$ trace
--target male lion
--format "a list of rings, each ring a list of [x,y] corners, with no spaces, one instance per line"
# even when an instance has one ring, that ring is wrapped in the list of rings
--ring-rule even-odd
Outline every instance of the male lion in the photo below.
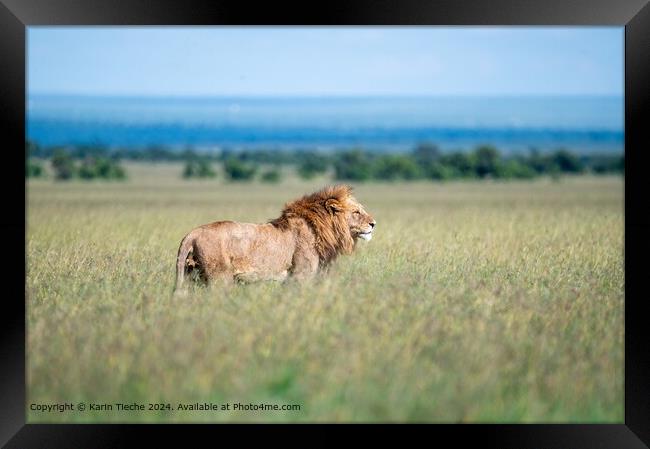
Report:
[[[371,240],[376,222],[353,196],[351,187],[345,185],[327,186],[319,191],[286,204],[280,217],[264,224],[241,223],[230,221],[220,221],[204,225],[194,229],[183,238],[178,251],[177,262],[176,292],[183,291],[186,275],[198,268],[200,279],[209,285],[216,282],[231,283],[235,281],[246,282],[262,280],[283,280],[290,276],[300,279],[308,278],[330,263],[340,254],[349,254],[354,249],[357,239]]]

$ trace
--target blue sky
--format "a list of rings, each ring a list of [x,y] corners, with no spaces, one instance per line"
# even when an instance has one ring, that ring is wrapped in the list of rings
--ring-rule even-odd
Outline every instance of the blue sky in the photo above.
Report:
[[[623,95],[623,27],[254,27],[28,27],[28,90],[30,94],[41,93],[99,95],[175,96],[234,96],[425,95]]]

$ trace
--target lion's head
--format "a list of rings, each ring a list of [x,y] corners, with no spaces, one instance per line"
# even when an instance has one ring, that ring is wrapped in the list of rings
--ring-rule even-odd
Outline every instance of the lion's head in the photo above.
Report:
[[[351,235],[354,239],[359,238],[369,241],[372,239],[372,233],[376,224],[376,222],[372,216],[366,212],[364,208],[354,197],[350,196],[347,201],[348,205],[347,212],[348,210],[347,219]]]
[[[354,248],[357,239],[371,240],[376,221],[352,195],[352,188],[347,185],[326,186],[321,190],[286,204],[280,217],[271,223],[286,228],[291,218],[303,218],[312,229],[316,238],[316,249],[322,262],[329,262],[341,253],[350,253]]]

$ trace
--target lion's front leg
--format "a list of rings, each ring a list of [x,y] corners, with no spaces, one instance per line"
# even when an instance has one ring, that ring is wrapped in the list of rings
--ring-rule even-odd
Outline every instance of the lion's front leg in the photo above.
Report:
[[[292,263],[291,275],[294,279],[299,280],[308,279],[313,277],[317,273],[319,265],[319,259],[317,254],[306,251],[297,251],[294,255]]]

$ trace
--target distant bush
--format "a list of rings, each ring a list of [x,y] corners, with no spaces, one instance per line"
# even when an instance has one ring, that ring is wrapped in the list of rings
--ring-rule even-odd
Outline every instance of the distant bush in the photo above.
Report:
[[[121,180],[126,179],[126,172],[124,168],[120,165],[118,160],[102,158],[97,159],[97,170],[99,178],[108,179]]]
[[[459,152],[442,155],[440,160],[441,164],[447,166],[452,173],[452,177],[459,178],[472,178],[476,177],[475,163],[473,155]]]
[[[434,162],[429,164],[424,168],[423,173],[425,177],[434,180],[446,180],[454,178],[456,173],[452,167],[443,164],[439,162]]]
[[[561,172],[566,172],[577,173],[583,171],[583,166],[581,162],[577,156],[568,152],[567,150],[562,149],[555,152],[551,155],[551,160],[552,164],[556,166]]]
[[[495,167],[494,178],[508,179],[512,178],[519,179],[533,179],[537,174],[535,170],[526,164],[516,159],[512,159],[499,162]]]
[[[115,180],[122,180],[126,178],[126,172],[117,159],[100,156],[86,156],[78,166],[69,151],[63,149],[58,149],[53,152],[51,163],[54,173],[55,179],[60,180],[69,180],[75,177],[78,177],[84,180],[100,179]]]
[[[370,179],[372,176],[372,164],[369,155],[358,149],[338,154],[334,164],[335,174],[335,178],[339,180],[349,180],[362,181]]]
[[[31,157],[26,160],[26,172],[25,176],[29,178],[35,178],[43,176],[44,172],[42,165],[38,162],[33,160]]]
[[[183,172],[182,176],[185,178],[212,178],[216,177],[216,173],[213,169],[209,161],[203,158],[195,158],[186,162]]]
[[[595,174],[624,173],[624,155],[619,156],[615,155],[594,155],[590,157],[585,157],[582,163],[588,170]]]
[[[97,177],[97,173],[95,165],[92,159],[88,158],[81,163],[81,165],[78,169],[77,173],[81,179],[93,179]]]
[[[72,157],[69,152],[64,149],[55,150],[51,160],[52,167],[54,171],[55,179],[60,180],[68,180],[74,177],[76,173],[76,170],[73,158]]]
[[[525,164],[535,171],[538,174],[542,174],[550,172],[552,168],[552,162],[550,157],[541,155],[537,149],[531,149],[527,157],[524,158]]]
[[[263,173],[260,178],[262,182],[269,183],[278,183],[281,179],[281,174],[279,170],[277,169],[273,169]]]
[[[123,168],[119,165],[118,161],[112,160],[105,157],[86,157],[81,163],[78,172],[79,177],[86,180],[98,179],[117,180],[121,180],[126,178],[126,174]]]
[[[406,155],[382,155],[375,160],[373,166],[373,178],[381,180],[396,180],[400,179],[405,180],[413,180],[421,177],[421,169],[413,159]]]
[[[441,162],[441,152],[437,146],[431,143],[425,142],[417,145],[411,154],[412,158],[419,167],[420,174],[424,179],[439,180],[444,180],[453,178],[455,175],[455,170],[451,167]]]
[[[311,179],[317,175],[326,172],[329,166],[329,162],[328,158],[313,152],[312,153],[301,154],[301,161],[298,165],[298,173],[301,178],[306,179]]]
[[[223,165],[225,172],[229,179],[233,181],[245,181],[252,180],[254,176],[257,171],[257,167],[243,162],[237,159],[232,158],[225,161]]]
[[[500,155],[496,148],[489,146],[480,146],[475,150],[473,155],[475,172],[478,177],[483,178],[495,175],[500,161]]]

